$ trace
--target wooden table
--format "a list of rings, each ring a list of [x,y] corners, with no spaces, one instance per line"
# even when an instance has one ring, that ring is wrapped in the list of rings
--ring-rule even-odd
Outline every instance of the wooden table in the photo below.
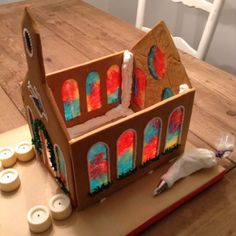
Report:
[[[0,118],[0,133],[20,126],[26,123],[24,110],[20,92],[20,84],[26,72],[26,63],[21,34],[21,23],[24,7],[30,4],[33,8],[34,17],[39,23],[39,29],[41,34],[46,72],[48,73],[122,50],[130,48],[142,37],[144,33],[136,29],[131,25],[78,0],[57,0],[45,1],[32,0],[0,6],[0,107],[1,111]],[[236,77],[218,69],[187,54],[181,52],[181,57],[193,86],[197,90],[188,139],[194,146],[215,149],[214,143],[217,137],[223,132],[230,132],[236,136]],[[146,231],[143,235],[201,235],[236,235],[235,223],[236,219],[236,187],[236,151],[230,158],[221,162],[229,170],[224,179],[177,210]]]

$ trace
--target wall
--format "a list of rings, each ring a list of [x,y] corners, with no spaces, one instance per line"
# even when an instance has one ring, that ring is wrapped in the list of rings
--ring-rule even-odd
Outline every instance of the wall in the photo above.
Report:
[[[179,4],[175,4],[165,0],[148,0],[147,4],[145,20],[146,26],[152,26],[161,19],[165,21],[173,35],[177,35],[183,37],[192,47],[196,48],[200,39],[201,33],[207,18],[207,13],[185,7]],[[206,58],[207,62],[236,75],[236,46],[235,48],[236,40],[236,0],[226,0],[213,39]],[[94,5],[132,24],[135,23],[137,0],[93,0],[85,0],[85,1]]]

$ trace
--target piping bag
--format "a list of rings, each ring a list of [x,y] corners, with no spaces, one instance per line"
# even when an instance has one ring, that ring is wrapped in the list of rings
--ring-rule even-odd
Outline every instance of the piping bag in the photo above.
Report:
[[[234,146],[234,137],[230,134],[226,134],[219,139],[217,145],[216,144],[217,149],[216,153],[207,149],[199,148],[195,148],[183,154],[169,169],[161,178],[159,185],[154,189],[153,196],[155,196],[161,193],[167,189],[172,187],[174,183],[183,178],[188,176],[197,171],[201,169],[208,168],[216,166],[218,162],[218,158],[224,157],[228,157],[233,150]]]

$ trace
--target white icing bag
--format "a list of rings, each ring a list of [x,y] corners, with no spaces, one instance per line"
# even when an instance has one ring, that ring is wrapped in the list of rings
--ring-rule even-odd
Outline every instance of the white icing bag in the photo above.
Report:
[[[205,168],[209,168],[214,166],[217,165],[217,159],[214,152],[207,149],[197,148],[199,149],[196,148],[182,155],[169,169],[167,173],[163,175],[161,179],[165,181],[167,184],[169,189],[176,181],[180,179],[190,175],[195,172],[201,169]]]

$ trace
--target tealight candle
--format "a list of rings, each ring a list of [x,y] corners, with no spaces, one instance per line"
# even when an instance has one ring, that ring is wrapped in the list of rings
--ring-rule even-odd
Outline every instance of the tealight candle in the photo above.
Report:
[[[0,171],[2,171],[4,169],[1,161],[0,162]]]
[[[64,194],[57,194],[52,197],[49,202],[49,206],[51,213],[52,217],[57,220],[61,220],[65,219],[69,217],[72,211],[72,209],[69,197]]]
[[[24,141],[18,144],[17,145],[15,149],[17,156],[18,160],[25,162],[29,161],[34,158],[35,155],[34,150],[31,144],[27,141]]]
[[[15,164],[16,160],[16,157],[14,149],[10,147],[4,147],[0,149],[0,160],[2,163],[3,167],[9,167]]]
[[[20,179],[17,170],[10,168],[8,169],[6,169],[0,172],[0,188],[2,191],[9,192],[16,190],[20,185]]]
[[[33,207],[28,211],[27,218],[30,230],[35,233],[40,233],[45,231],[50,227],[52,223],[49,210],[46,206],[41,205],[37,205]]]

